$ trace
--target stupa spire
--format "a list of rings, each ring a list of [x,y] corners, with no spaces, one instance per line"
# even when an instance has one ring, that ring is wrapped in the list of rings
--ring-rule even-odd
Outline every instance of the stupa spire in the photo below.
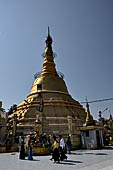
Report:
[[[50,30],[48,25],[48,37],[50,34]]]
[[[91,116],[89,106],[88,101],[86,97],[86,105],[87,111],[86,120],[86,124],[87,126],[95,124],[94,123],[94,121],[92,115]]]
[[[113,120],[111,113],[110,114],[110,118],[109,119],[111,123]]]
[[[44,62],[42,70],[41,77],[44,76],[50,75],[54,75],[58,76],[57,72],[56,71],[54,60],[53,52],[52,47],[52,43],[53,41],[50,34],[50,29],[48,26],[48,34],[45,40],[46,44],[46,46],[44,56]]]
[[[50,35],[50,30],[48,26],[48,35],[45,40],[46,44],[45,54],[52,55],[53,55],[52,44],[53,41]]]

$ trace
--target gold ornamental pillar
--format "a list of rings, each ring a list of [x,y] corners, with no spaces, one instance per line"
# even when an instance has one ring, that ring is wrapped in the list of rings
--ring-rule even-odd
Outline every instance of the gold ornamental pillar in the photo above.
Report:
[[[68,124],[69,135],[71,136],[72,134],[72,116],[67,116]]]

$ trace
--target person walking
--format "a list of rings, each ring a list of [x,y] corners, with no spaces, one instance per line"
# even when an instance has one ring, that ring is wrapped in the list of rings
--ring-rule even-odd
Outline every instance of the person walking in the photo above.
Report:
[[[62,135],[59,135],[60,141],[59,139],[60,146],[63,150],[65,147],[64,139],[63,139]]]
[[[19,159],[25,159],[25,154],[24,141],[24,137],[21,137],[20,145],[19,152]]]
[[[67,151],[69,155],[71,152],[71,140],[69,135],[68,138],[66,142],[67,147]]]
[[[60,141],[59,139],[60,147],[59,146],[60,154],[60,160],[63,161],[63,160],[68,158],[67,157],[65,154],[65,143],[63,138],[62,135],[59,135]]]
[[[59,164],[60,159],[59,148],[59,144],[56,138],[56,136],[53,136],[54,141],[52,146],[53,152],[52,158],[50,160],[54,159],[54,163],[58,162]]]

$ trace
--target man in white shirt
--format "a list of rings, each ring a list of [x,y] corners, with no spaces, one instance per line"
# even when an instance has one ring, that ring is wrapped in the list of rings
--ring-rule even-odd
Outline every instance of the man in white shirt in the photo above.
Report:
[[[65,145],[64,140],[62,136],[63,135],[59,135],[60,141],[59,140],[60,148],[60,160],[63,161],[63,160],[68,158],[67,157],[65,154]]]
[[[63,150],[65,146],[64,139],[62,137],[62,135],[59,135],[60,139],[60,148],[61,146]]]

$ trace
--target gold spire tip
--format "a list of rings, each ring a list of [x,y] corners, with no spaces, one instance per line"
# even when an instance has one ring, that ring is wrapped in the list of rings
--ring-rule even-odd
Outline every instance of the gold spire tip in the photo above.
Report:
[[[48,37],[50,34],[50,29],[48,25]]]

